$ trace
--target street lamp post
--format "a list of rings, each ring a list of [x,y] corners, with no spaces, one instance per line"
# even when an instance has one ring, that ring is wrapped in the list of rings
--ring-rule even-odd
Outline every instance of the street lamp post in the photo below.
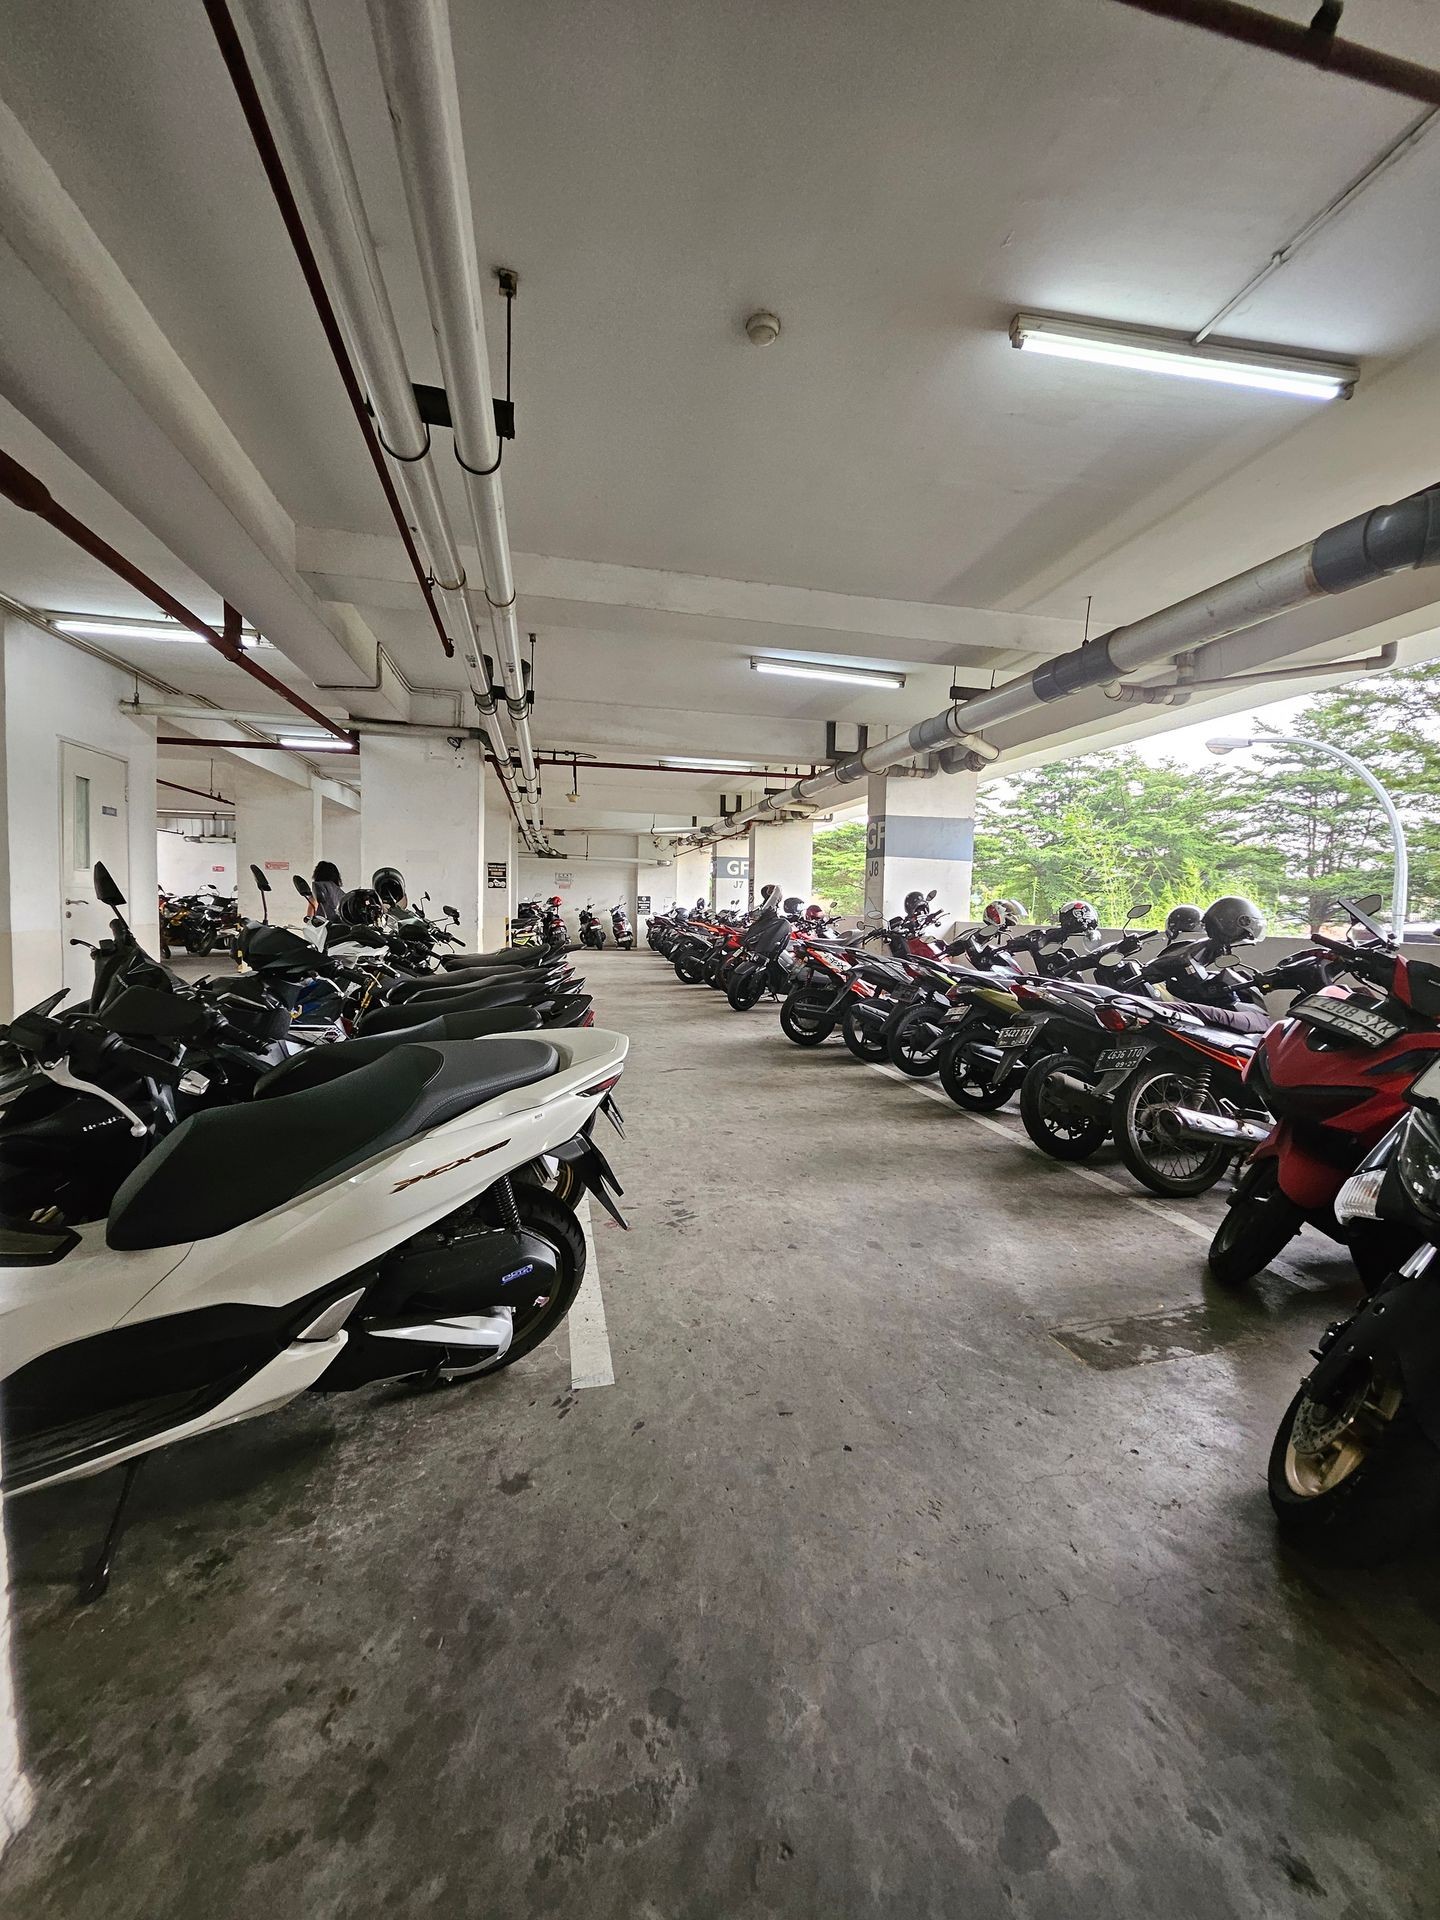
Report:
[[[1402,823],[1390,795],[1373,773],[1356,757],[1325,741],[1305,737],[1265,733],[1242,736],[1217,736],[1205,742],[1209,750],[1222,755],[1234,750],[1262,746],[1322,754],[1340,762],[1369,788],[1377,800],[1388,822],[1392,841],[1394,875],[1391,899],[1391,918],[1392,937],[1397,945],[1403,940],[1408,913],[1408,850]]]

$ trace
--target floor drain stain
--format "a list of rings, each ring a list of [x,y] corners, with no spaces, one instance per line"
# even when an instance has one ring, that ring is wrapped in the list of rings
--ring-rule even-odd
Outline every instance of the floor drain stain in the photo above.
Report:
[[[1048,1328],[1049,1336],[1086,1364],[1098,1370],[1114,1370],[1198,1356],[1233,1345],[1254,1332],[1254,1324],[1242,1318],[1217,1317],[1214,1309],[1202,1303],[1079,1326]]]

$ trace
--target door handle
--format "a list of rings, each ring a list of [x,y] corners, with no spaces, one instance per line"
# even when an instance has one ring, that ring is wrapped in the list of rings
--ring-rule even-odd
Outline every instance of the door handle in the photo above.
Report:
[[[64,904],[68,906],[90,904],[87,900],[82,898],[78,899],[73,899],[67,898]]]

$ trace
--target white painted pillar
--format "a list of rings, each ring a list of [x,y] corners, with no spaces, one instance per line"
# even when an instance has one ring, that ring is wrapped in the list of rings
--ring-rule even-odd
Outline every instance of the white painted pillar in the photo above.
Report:
[[[745,911],[749,904],[749,864],[748,841],[728,840],[715,844],[712,855],[712,903],[717,910],[726,909]]]
[[[749,889],[751,906],[757,904],[764,886],[773,883],[779,885],[781,897],[798,896],[808,904],[812,887],[813,829],[809,819],[751,826],[749,838]]]
[[[485,780],[484,791],[488,825],[484,842],[485,865],[482,903],[481,949],[494,952],[506,945],[517,902],[519,847],[514,818],[496,779],[491,773]]]
[[[480,938],[484,821],[483,762],[476,742],[467,740],[455,748],[446,739],[424,736],[406,738],[366,734],[361,745],[361,881],[368,885],[374,869],[391,864],[403,873],[410,899],[418,904],[427,890],[434,915],[449,903],[460,911],[459,935],[467,948],[476,946]]]
[[[711,850],[707,848],[691,848],[677,853],[675,868],[675,891],[677,901],[689,911],[693,911],[697,900],[703,897],[708,903],[712,900],[711,887]]]
[[[320,857],[333,863],[338,868],[347,889],[361,883],[361,836],[360,809],[324,799],[322,805],[321,843]]]
[[[243,918],[262,919],[261,896],[250,869],[257,866],[270,882],[269,919],[276,924],[299,925],[303,920],[305,905],[293,884],[294,874],[309,880],[321,855],[323,801],[317,789],[289,781],[250,765],[237,763],[233,776],[236,830],[237,898]],[[346,874],[349,886],[358,883]]]
[[[936,891],[935,906],[951,920],[965,921],[969,916],[977,776],[971,771],[927,779],[888,774],[872,775],[868,782],[868,823],[865,892],[865,914],[887,918],[900,914],[906,893]]]

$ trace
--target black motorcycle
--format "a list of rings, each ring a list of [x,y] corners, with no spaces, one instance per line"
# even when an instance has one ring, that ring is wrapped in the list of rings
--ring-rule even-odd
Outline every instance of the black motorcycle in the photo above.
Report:
[[[606,932],[591,903],[587,903],[579,912],[580,944],[585,947],[597,950],[603,948],[606,938]]]

